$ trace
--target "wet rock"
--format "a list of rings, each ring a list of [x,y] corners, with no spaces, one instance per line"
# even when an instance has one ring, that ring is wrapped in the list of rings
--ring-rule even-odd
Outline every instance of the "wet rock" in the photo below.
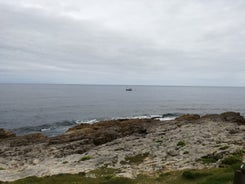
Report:
[[[207,120],[217,122],[218,121],[222,121],[222,119],[220,115],[218,114],[208,114],[201,117],[202,120]]]
[[[244,124],[245,124],[245,120],[243,116],[240,115],[240,113],[232,112],[227,112],[220,114],[221,117],[224,121],[233,122]]]
[[[1,128],[0,131],[0,139],[10,138],[11,137],[15,137],[16,136],[13,132],[5,130]]]
[[[178,121],[189,121],[196,120],[200,119],[200,115],[196,114],[186,114],[181,116],[175,119]]]
[[[129,135],[136,134],[143,135],[147,134],[147,128],[145,127],[149,127],[151,123],[158,122],[160,122],[158,120],[144,119],[134,119],[136,120],[128,119],[130,120],[124,119],[126,120],[119,120],[105,121],[93,124],[81,124],[70,129],[63,135],[57,136],[49,139],[49,144],[56,144],[69,142],[81,140],[86,139],[92,144],[98,145],[103,144],[109,142],[118,138],[121,138]]]

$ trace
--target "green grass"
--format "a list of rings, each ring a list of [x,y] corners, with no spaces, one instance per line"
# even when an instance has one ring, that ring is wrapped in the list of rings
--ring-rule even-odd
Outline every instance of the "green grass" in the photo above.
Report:
[[[203,163],[204,164],[208,164],[215,163],[220,159],[222,159],[222,155],[219,155],[215,153],[211,153],[213,154],[210,154],[203,156],[199,159],[196,161],[199,161]]]
[[[84,161],[92,159],[92,157],[88,155],[84,156],[78,161]]]
[[[100,168],[90,172],[90,174],[94,174],[96,177],[87,177],[81,174],[61,174],[59,175],[40,178],[36,177],[30,177],[12,182],[8,184],[232,184],[233,182],[234,171],[230,168],[219,168],[211,169],[195,170],[175,171],[161,174],[157,176],[152,177],[144,175],[139,175],[134,179],[127,178],[121,177],[116,177],[116,173],[120,171],[110,168]]]
[[[120,170],[118,169],[111,168],[105,167],[101,167],[99,168],[89,172],[90,174],[94,174],[95,176],[96,177],[115,176],[117,172],[118,173]]]
[[[194,180],[204,177],[212,175],[212,173],[208,172],[203,172],[192,170],[187,170],[189,171],[184,171],[182,175],[183,177],[184,178],[190,180]]]
[[[177,144],[177,146],[183,147],[187,144],[183,141],[179,141]]]
[[[121,161],[120,163],[123,165],[128,164],[132,165],[133,164],[139,164],[143,162],[145,158],[149,156],[149,155],[148,151],[147,153],[138,154],[133,156],[127,156],[126,155],[125,160]]]
[[[240,168],[241,164],[243,164],[242,161],[243,163],[243,159],[244,151],[242,150],[237,150],[237,151],[229,155],[222,160],[221,164],[224,166],[233,168],[234,170]]]

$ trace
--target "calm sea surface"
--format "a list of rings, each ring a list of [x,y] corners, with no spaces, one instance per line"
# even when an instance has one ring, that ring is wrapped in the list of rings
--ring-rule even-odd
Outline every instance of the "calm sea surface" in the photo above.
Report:
[[[217,113],[227,111],[237,111],[245,115],[245,88],[215,87],[172,87],[150,86],[133,86],[75,85],[14,85],[0,84],[0,127],[13,130],[18,134],[41,131],[46,132],[47,135],[55,135],[64,131],[69,127],[78,122],[83,121],[91,121],[124,117],[146,116],[157,115],[161,116],[168,113],[175,115],[186,113],[196,113],[200,114],[213,113]],[[134,91],[128,92],[124,90],[130,87]]]

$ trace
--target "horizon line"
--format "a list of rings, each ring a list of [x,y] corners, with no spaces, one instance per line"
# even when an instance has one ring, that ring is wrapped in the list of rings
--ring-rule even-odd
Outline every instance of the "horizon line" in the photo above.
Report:
[[[0,83],[0,85],[75,85],[92,86],[144,86],[161,87],[215,87],[232,88],[244,88],[245,86],[230,86],[222,85],[218,86],[214,85],[177,85],[179,84],[173,85],[155,84],[112,84],[92,84],[74,83],[28,83],[22,82],[24,83],[16,83],[6,82],[8,83],[3,82],[5,83]]]

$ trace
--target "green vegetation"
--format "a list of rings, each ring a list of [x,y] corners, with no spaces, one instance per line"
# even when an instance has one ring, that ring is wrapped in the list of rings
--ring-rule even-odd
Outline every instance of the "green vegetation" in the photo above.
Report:
[[[0,170],[5,170],[5,169],[0,167]]]
[[[235,169],[239,167],[242,163],[242,159],[244,152],[243,150],[237,150],[237,151],[226,157],[222,160],[222,164],[224,165],[233,167]]]
[[[229,148],[229,146],[228,145],[218,148],[221,150],[225,150]]]
[[[118,169],[111,168],[105,167],[101,167],[97,169],[90,172],[88,173],[94,175],[96,177],[107,177],[108,179],[108,176],[115,176],[117,172],[118,173],[120,170]]]
[[[128,164],[132,165],[130,164],[139,164],[143,162],[145,158],[149,156],[149,155],[148,151],[147,153],[140,154],[133,156],[127,156],[124,158],[126,159],[120,162],[122,165]]]
[[[183,154],[189,154],[189,151],[184,151]]]
[[[235,156],[231,155],[227,157],[222,160],[222,164],[226,165],[230,165],[242,163],[242,160],[239,158]]]
[[[242,159],[244,152],[243,150],[237,150],[237,151],[224,158],[223,159],[224,155],[215,152],[211,154],[206,155],[197,160],[198,161],[200,161],[205,164],[209,164],[217,162],[217,161],[222,159],[221,164],[224,166],[233,166],[231,167],[235,168],[242,163]]]
[[[209,164],[217,162],[220,158],[221,160],[223,156],[219,154],[213,153],[211,154],[209,154],[201,157],[198,161],[200,161],[204,164]]]
[[[78,161],[84,161],[92,159],[92,157],[88,155],[84,156]]]
[[[64,161],[63,164],[67,164],[68,162],[69,161]]]
[[[182,175],[183,177],[184,178],[190,180],[192,180],[199,179],[199,178],[211,175],[213,175],[209,172],[203,172],[192,170],[187,170],[189,171],[184,171]]]
[[[177,144],[177,146],[183,147],[187,144],[183,141],[179,141]]]
[[[154,142],[158,143],[162,143],[164,141],[162,140],[157,140]]]
[[[221,168],[211,169],[195,170],[177,171],[165,173],[160,174],[158,177],[151,177],[143,175],[140,175],[134,179],[132,179],[121,177],[117,177],[115,174],[119,171],[111,168],[99,168],[87,174],[86,176],[82,174],[61,174],[59,175],[40,178],[36,177],[30,177],[13,182],[7,184],[232,184],[234,171],[230,168]],[[89,174],[94,175],[93,177],[90,177]]]

